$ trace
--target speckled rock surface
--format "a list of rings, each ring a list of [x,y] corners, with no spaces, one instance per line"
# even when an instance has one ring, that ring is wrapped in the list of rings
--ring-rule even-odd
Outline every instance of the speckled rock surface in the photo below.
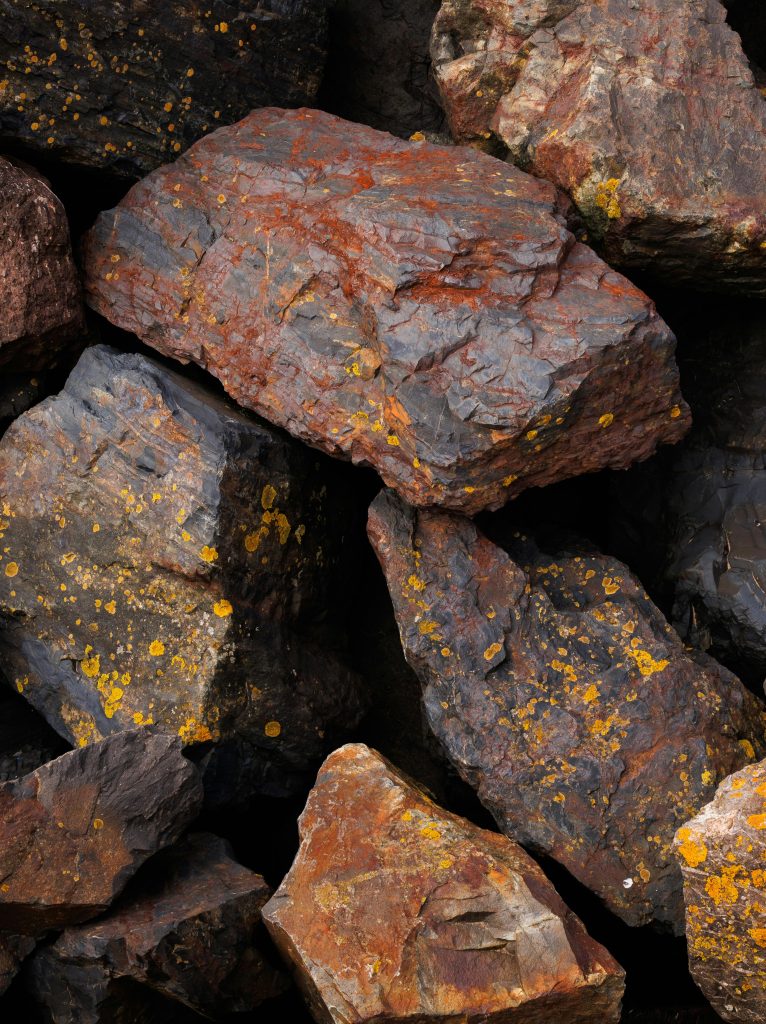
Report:
[[[678,831],[675,842],[676,851],[683,874],[689,961],[693,977],[709,1001],[724,1020],[745,1024],[761,1024],[766,1018],[766,816],[766,761],[743,768],[721,784],[712,801]]]
[[[618,1021],[623,985],[622,971],[609,954],[587,935],[581,923],[564,905],[537,865],[516,845],[439,808],[400,775],[382,756],[358,743],[335,751],[324,764],[300,821],[301,847],[291,870],[264,911],[264,919],[279,949],[292,964],[317,1021],[407,1021],[522,1022],[526,1024],[592,1024]]]
[[[623,467],[684,435],[688,413],[679,393],[672,336],[647,297],[576,241],[565,225],[566,203],[554,188],[477,152],[403,141],[319,112],[271,110],[258,111],[234,127],[218,130],[171,166],[159,170],[133,188],[116,210],[102,214],[85,241],[87,299],[97,311],[167,355],[197,363],[216,376],[234,399],[317,448],[371,466],[415,504],[440,504],[469,513],[500,505],[525,488],[608,466]]]
[[[180,739],[136,728],[66,754],[21,779],[0,786],[0,929],[31,935],[86,920],[105,910],[143,863],[156,852],[175,841],[201,808],[202,788],[196,768],[182,755]]]
[[[0,564],[0,644],[13,685],[72,743],[86,743],[137,724],[152,723],[181,737],[204,768],[208,800],[246,799],[251,792],[288,793],[346,729],[356,725],[361,708],[355,679],[332,651],[339,638],[324,606],[328,580],[335,571],[344,528],[342,494],[334,498],[316,455],[259,423],[211,393],[146,358],[98,346],[86,351],[62,392],[17,419],[0,444],[0,520],[3,546]]]
[[[764,753],[764,707],[733,675],[706,656],[688,651],[626,567],[612,558],[573,547],[544,552],[522,534],[510,539],[507,552],[483,536],[469,520],[435,511],[413,511],[391,492],[383,492],[370,508],[369,535],[385,572],[407,658],[420,677],[429,724],[463,778],[471,784],[507,835],[533,850],[555,858],[630,925],[658,922],[680,932],[683,928],[681,878],[670,847],[677,828],[711,798],[720,779]]]
[[[726,8],[716,0],[562,0],[444,0],[431,38],[435,71],[452,132],[459,141],[507,145],[512,160],[524,168],[561,186],[574,200],[587,225],[590,238],[602,244],[608,261],[632,268],[649,268],[666,280],[766,294],[766,199],[760,184],[766,173],[766,101],[758,88],[738,35],[726,24]]]
[[[316,94],[324,61],[326,41],[326,0],[261,0],[247,9],[225,0],[209,6],[190,0],[176,0],[171,7],[142,0],[124,0],[117,6],[93,0],[43,0],[32,5],[3,0],[0,4],[0,137],[54,158],[137,177],[173,157],[210,130],[239,119],[255,107],[276,103],[290,107],[310,103]]]

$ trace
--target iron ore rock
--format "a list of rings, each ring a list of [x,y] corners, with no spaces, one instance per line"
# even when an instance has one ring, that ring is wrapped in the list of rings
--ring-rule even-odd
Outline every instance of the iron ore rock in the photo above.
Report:
[[[157,856],[149,867],[152,876],[140,875],[107,915],[97,921],[69,928],[53,944],[41,949],[31,962],[29,984],[35,998],[45,1006],[55,1024],[110,1024],[115,992],[126,993],[127,987],[119,983],[132,979],[140,1006],[148,987],[210,1018],[247,1011],[284,989],[284,977],[265,960],[260,950],[261,908],[271,893],[262,878],[236,862],[225,840],[200,832]]]
[[[66,754],[21,779],[0,785],[0,929],[31,935],[86,920],[106,910],[144,861],[177,839],[200,810],[202,788],[197,770],[182,754],[180,739],[136,728]]]
[[[170,6],[138,0],[123,0],[118,7],[95,0],[42,0],[32,5],[0,0],[0,138],[70,163],[108,169],[118,174],[137,177],[176,155],[211,129],[237,120],[254,108],[275,103],[290,107],[313,102],[319,83],[326,52],[326,0],[262,0],[248,9],[227,0],[218,0],[208,8],[191,0],[177,0]]]
[[[555,858],[631,926],[655,922],[683,931],[682,881],[671,850],[675,830],[711,798],[720,779],[764,753],[765,709],[732,674],[704,655],[688,651],[629,571],[615,559],[572,546],[546,552],[521,533],[512,538],[507,552],[486,538],[470,520],[434,511],[417,512],[385,491],[374,501],[368,531],[386,575],[407,659],[420,677],[428,722],[451,760],[509,837],[541,854]]]
[[[687,411],[678,391],[673,337],[644,295],[603,263],[566,228],[567,202],[551,186],[478,152],[399,140],[317,111],[270,110],[257,111],[240,123],[209,136],[173,165],[159,170],[134,187],[117,208],[101,215],[86,240],[87,292],[92,307],[168,356],[197,363],[218,377],[232,397],[315,447],[372,467],[415,504],[440,504],[469,513],[501,505],[524,488],[607,466],[623,467],[652,453],[660,442],[679,440],[687,426]]]
[[[453,135],[459,141],[490,145],[502,142],[516,164],[560,186],[573,198],[593,240],[601,245],[608,261],[632,268],[651,268],[666,279],[700,286],[709,285],[766,294],[766,198],[759,184],[766,173],[766,106],[738,36],[726,22],[726,8],[717,0],[561,0],[554,3],[535,0],[444,0],[431,37],[435,73]]]
[[[264,919],[280,951],[292,964],[317,1021],[462,1021],[471,1024],[487,1021],[574,1024],[618,1021],[624,973],[608,953],[588,936],[578,918],[564,905],[538,866],[516,845],[439,808],[377,753],[360,744],[344,746],[324,763],[300,821],[301,846],[291,870],[264,910]]]
[[[136,725],[154,724],[181,737],[204,767],[209,800],[217,802],[246,797],[255,790],[279,795],[297,785],[300,774],[319,762],[336,735],[355,725],[362,709],[354,677],[329,648],[334,632],[324,619],[328,577],[335,571],[345,521],[314,455],[215,396],[146,358],[99,346],[86,350],[61,394],[43,402],[16,421],[0,443],[0,626],[0,643],[17,689],[72,743],[85,744]]]
[[[683,874],[689,961],[692,975],[706,997],[724,1020],[745,1024],[760,1024],[766,1017],[766,800],[766,761],[744,768],[726,779],[718,789],[713,800],[678,831],[674,845]]]

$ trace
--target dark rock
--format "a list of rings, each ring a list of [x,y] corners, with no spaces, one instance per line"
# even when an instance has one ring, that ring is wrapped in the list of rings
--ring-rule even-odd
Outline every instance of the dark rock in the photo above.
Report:
[[[210,801],[245,800],[254,790],[277,794],[294,790],[337,738],[355,725],[362,711],[355,678],[333,653],[340,625],[327,620],[328,582],[338,567],[344,528],[343,494],[332,495],[319,457],[257,422],[218,397],[140,355],[125,355],[99,345],[86,351],[62,392],[17,419],[0,444],[0,533],[4,539],[0,564],[0,643],[16,687],[71,743],[88,743],[137,724],[152,724],[179,735],[203,767]]]
[[[588,936],[579,920],[565,906],[538,866],[516,845],[439,808],[375,752],[361,744],[345,746],[331,755],[323,766],[300,821],[301,846],[292,869],[264,911],[264,919],[280,951],[291,964],[317,1021],[458,1021],[475,1024],[486,1021],[518,1021],[527,1024],[599,1024],[618,1021],[624,973],[607,952]]]
[[[658,922],[682,930],[681,879],[670,848],[676,828],[710,798],[721,778],[764,753],[765,708],[729,672],[704,655],[689,652],[624,565],[609,557],[571,546],[545,553],[521,533],[511,540],[508,553],[484,537],[469,520],[436,512],[415,512],[390,492],[381,494],[371,508],[369,533],[386,575],[406,655],[421,679],[428,722],[454,764],[508,836],[537,852],[553,857],[630,925]]]
[[[444,0],[434,28],[431,57],[452,132],[458,141],[488,145],[502,143],[519,166],[562,187],[574,200],[592,239],[601,245],[608,260],[626,267],[650,269],[668,280],[762,294],[766,293],[766,198],[760,185],[766,173],[766,106],[738,36],[726,23],[726,8],[714,0],[590,0]]]
[[[23,961],[35,948],[36,940],[28,936],[21,936],[6,932],[0,932],[0,995],[4,994],[17,973]]]
[[[124,986],[114,987],[129,978],[138,984],[131,990],[143,1004],[146,986],[210,1018],[246,1011],[285,989],[285,978],[265,960],[260,949],[261,909],[271,893],[262,878],[236,862],[226,842],[210,834],[196,834],[158,856],[150,864],[151,877],[139,876],[105,918],[67,929],[57,941],[39,951],[30,965],[29,984],[34,997],[46,1006],[55,1024],[111,1024],[115,993],[125,992]],[[127,1011],[123,994],[123,1014]]]
[[[134,178],[172,158],[211,129],[237,120],[256,107],[272,104],[299,106],[312,102],[318,88],[326,47],[326,0],[261,0],[250,9],[222,0],[208,8],[188,0],[178,0],[171,7],[134,0],[123,0],[118,8],[93,0],[43,0],[33,5],[0,0],[0,137],[65,162],[105,168]]]
[[[20,697],[0,692],[0,782],[7,782],[32,772],[43,765],[67,752],[69,748],[63,739],[55,733],[39,714],[32,709],[29,704]]]
[[[64,755],[23,778],[0,785],[0,928],[31,935],[83,921],[105,910],[137,870],[154,853],[175,841],[200,809],[202,789],[197,771],[182,755],[180,739],[137,728]]]

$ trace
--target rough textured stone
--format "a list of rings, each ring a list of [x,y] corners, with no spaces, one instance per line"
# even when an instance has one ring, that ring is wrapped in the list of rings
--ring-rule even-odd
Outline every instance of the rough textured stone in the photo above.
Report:
[[[583,1024],[618,1020],[623,986],[622,971],[608,953],[588,936],[531,858],[504,837],[483,830],[437,807],[377,753],[362,745],[349,745],[333,753],[324,764],[300,821],[301,846],[291,871],[264,910],[264,919],[278,947],[295,968],[299,982],[318,1021],[442,1021]]]
[[[207,7],[192,0],[178,0],[170,7],[141,0],[123,0],[118,7],[95,0],[43,0],[33,5],[1,0],[0,11],[0,137],[72,163],[106,168],[135,177],[172,158],[211,129],[238,120],[253,108],[274,103],[295,107],[313,101],[326,55],[326,0],[261,0],[249,10],[225,0]]]
[[[670,848],[676,828],[710,798],[721,779],[764,751],[764,708],[733,675],[704,655],[689,652],[625,566],[611,558],[569,545],[544,552],[521,533],[510,540],[508,553],[482,535],[471,521],[439,512],[415,512],[390,492],[381,494],[371,508],[369,532],[387,578],[406,655],[421,679],[428,722],[451,759],[508,836],[538,852],[555,858],[632,926],[656,921],[682,931],[681,879]]]
[[[202,789],[197,770],[182,756],[180,739],[136,728],[66,754],[21,779],[0,785],[0,928],[30,935],[85,920],[105,910],[141,865],[156,852],[175,841],[200,809]]]
[[[444,0],[431,38],[435,72],[452,131],[458,141],[503,142],[518,165],[561,186],[575,201],[592,239],[603,245],[607,260],[634,268],[650,268],[666,279],[766,293],[766,199],[759,185],[766,172],[766,106],[737,35],[725,22],[726,10],[718,0],[592,0]]]
[[[209,799],[246,798],[253,790],[280,793],[293,789],[344,729],[355,726],[361,710],[354,677],[325,645],[338,638],[324,608],[328,579],[336,569],[344,522],[340,499],[331,498],[318,456],[262,425],[216,396],[146,358],[98,346],[86,351],[62,392],[17,419],[0,444],[0,503],[3,544],[0,565],[0,643],[17,689],[72,743],[85,743],[136,724],[152,723],[181,736],[204,765]]]
[[[218,377],[232,397],[309,443],[338,456],[372,466],[415,504],[441,504],[470,513],[500,505],[522,489],[607,466],[623,467],[682,435],[688,423],[673,359],[674,339],[648,299],[575,240],[564,224],[566,203],[552,187],[477,152],[401,141],[320,112],[263,110],[206,138],[172,166],[157,171],[132,189],[116,210],[101,215],[86,242],[87,292],[93,308],[167,355],[196,362]]]
[[[0,782],[7,782],[32,772],[41,766],[67,752],[69,747],[22,698],[0,692]]]
[[[260,948],[261,908],[271,893],[261,877],[234,861],[227,842],[209,834],[196,834],[156,857],[150,867],[151,877],[139,876],[107,916],[97,921],[67,929],[57,941],[38,952],[31,964],[30,986],[35,998],[46,1006],[55,1024],[109,1024],[116,983],[129,979],[139,983],[133,990],[142,1002],[146,986],[210,1018],[249,1010],[284,989],[284,977],[265,961]]]
[[[743,768],[724,781],[709,804],[695,817],[677,831],[675,846],[683,874],[689,961],[693,977],[722,1019],[740,1024],[762,1024],[766,1017],[766,871],[766,761]]]

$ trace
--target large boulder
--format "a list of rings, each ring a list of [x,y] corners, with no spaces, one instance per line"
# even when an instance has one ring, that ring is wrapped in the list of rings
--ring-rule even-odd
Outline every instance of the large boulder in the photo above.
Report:
[[[327,610],[329,583],[339,566],[345,521],[340,492],[334,497],[318,456],[258,422],[215,395],[145,357],[98,346],[86,351],[60,394],[45,401],[16,420],[0,443],[0,644],[15,686],[69,742],[80,745],[147,722],[180,736],[204,768],[209,800],[245,799],[254,791],[278,794],[293,790],[343,731],[354,726],[362,712],[356,681],[332,650],[339,634]]]
[[[291,107],[311,103],[318,89],[326,48],[326,0],[261,0],[251,9],[223,0],[208,8],[191,0],[176,0],[170,7],[141,0],[123,0],[118,7],[95,0],[50,0],[20,5],[13,0],[0,0],[0,137],[56,159],[136,177],[170,159],[213,128],[238,120],[253,108],[275,103]]]
[[[402,141],[320,112],[264,110],[203,140],[173,165],[157,171],[132,189],[117,209],[101,215],[86,240],[87,294],[92,307],[168,356],[197,363],[218,377],[233,399],[328,453],[371,466],[415,504],[440,504],[468,513],[499,506],[525,488],[608,466],[624,467],[651,454],[660,442],[679,440],[688,424],[673,358],[674,339],[646,296],[600,261],[566,229],[567,203],[553,187],[477,152]]]
[[[542,550],[522,533],[510,538],[507,551],[489,540],[468,519],[433,511],[416,511],[385,491],[374,501],[368,532],[385,572],[407,658],[420,677],[428,722],[451,760],[508,836],[537,852],[556,859],[630,925],[658,923],[683,931],[681,880],[671,849],[675,829],[712,797],[719,780],[765,752],[766,708],[729,672],[704,655],[689,652],[623,564],[588,549],[556,544]]]
[[[439,808],[375,752],[363,745],[349,745],[333,753],[324,764],[300,821],[301,845],[292,869],[262,913],[279,950],[293,966],[316,1020],[331,1022],[417,1021],[421,1024],[451,1020],[475,1024],[487,1021],[517,1021],[521,1024],[602,1024],[619,1020],[624,974],[609,954],[588,936],[578,918],[564,905],[538,866],[516,845]]]
[[[760,185],[766,174],[766,106],[738,36],[726,23],[726,8],[717,0],[564,0],[443,0],[431,40],[435,72],[452,132],[460,142],[506,146],[511,159],[525,169],[562,187],[574,200],[592,239],[601,245],[608,261],[632,268],[647,268],[677,282],[766,294],[766,197]]]

